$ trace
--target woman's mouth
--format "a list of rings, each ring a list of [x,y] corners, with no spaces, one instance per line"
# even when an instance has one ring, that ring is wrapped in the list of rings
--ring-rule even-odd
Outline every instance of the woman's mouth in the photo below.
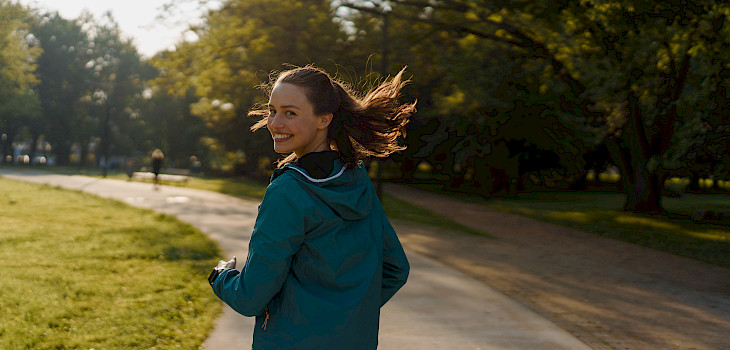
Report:
[[[273,138],[275,142],[283,142],[287,141],[293,137],[293,135],[289,134],[285,134],[277,133],[273,135]]]

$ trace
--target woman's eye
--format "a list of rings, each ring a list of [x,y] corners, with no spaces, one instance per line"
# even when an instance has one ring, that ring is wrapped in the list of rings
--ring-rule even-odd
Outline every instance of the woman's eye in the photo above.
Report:
[[[269,116],[272,117],[276,114],[276,111],[274,110],[269,110]]]
[[[295,113],[291,111],[287,111],[286,114],[286,115],[291,117],[296,115]]]

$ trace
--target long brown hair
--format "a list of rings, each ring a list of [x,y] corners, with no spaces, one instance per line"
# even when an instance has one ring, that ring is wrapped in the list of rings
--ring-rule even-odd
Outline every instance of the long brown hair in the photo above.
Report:
[[[354,167],[360,160],[369,156],[384,157],[406,148],[398,143],[405,135],[405,126],[409,121],[410,115],[415,112],[416,102],[401,105],[397,100],[401,90],[409,81],[402,78],[405,68],[391,79],[385,81],[361,98],[345,84],[331,78],[324,70],[311,66],[305,66],[281,72],[270,83],[263,86],[269,96],[275,84],[288,83],[305,89],[305,94],[313,106],[315,115],[334,114],[328,130],[328,138],[331,146],[338,151],[340,157],[348,167]],[[264,117],[251,127],[252,131],[265,127],[268,119],[268,110],[260,109],[249,112],[249,116]],[[297,158],[293,153],[278,163],[281,166]]]

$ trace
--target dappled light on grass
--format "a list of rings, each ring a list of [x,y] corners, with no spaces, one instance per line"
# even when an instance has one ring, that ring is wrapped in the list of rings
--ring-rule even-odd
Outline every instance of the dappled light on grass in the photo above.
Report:
[[[552,211],[547,213],[548,216],[554,219],[582,223],[587,223],[595,220],[585,212],[573,212],[569,211],[565,212],[556,212]]]
[[[621,240],[723,266],[730,267],[730,226],[694,223],[689,218],[692,212],[698,208],[723,211],[730,211],[730,197],[722,195],[692,195],[686,194],[680,198],[664,198],[663,202],[666,210],[674,214],[668,216],[631,213],[622,210],[624,198],[622,194],[610,193],[564,192],[546,192],[520,194],[517,199],[496,198],[484,200],[481,202],[493,208],[531,217],[541,220],[562,225],[612,238]]]
[[[383,205],[386,213],[389,219],[398,219],[411,221],[426,225],[432,225],[448,229],[461,231],[466,233],[489,237],[493,237],[487,232],[470,228],[455,222],[442,216],[410,203],[397,199],[392,196],[386,195]]]
[[[188,187],[216,192],[240,197],[251,198],[263,198],[267,185],[264,183],[260,183],[252,180],[229,178],[207,178],[191,177]]]
[[[688,233],[693,236],[701,239],[719,241],[726,242],[730,241],[730,231],[726,230],[715,229],[713,230],[709,230],[702,232],[689,230]],[[726,252],[730,255],[730,248]]]
[[[655,217],[641,216],[626,213],[615,216],[615,221],[618,223],[630,225],[636,225],[650,227],[659,229],[674,230],[679,230],[682,228],[680,226],[659,218]]]
[[[529,216],[534,215],[536,214],[536,210],[530,209],[531,208],[519,207],[513,207],[513,206],[497,204],[493,205],[490,204],[490,206],[496,209],[505,211],[509,211],[515,213]]]

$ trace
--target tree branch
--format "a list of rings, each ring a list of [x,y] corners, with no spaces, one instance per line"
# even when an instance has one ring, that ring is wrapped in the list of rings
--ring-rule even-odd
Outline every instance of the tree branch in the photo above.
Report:
[[[432,19],[410,16],[397,13],[388,13],[388,15],[404,20],[418,22],[436,26],[443,29],[465,33],[474,35],[478,37],[518,47],[527,50],[526,57],[535,57],[548,60],[555,72],[562,81],[566,83],[575,97],[583,101],[581,104],[583,109],[592,103],[586,101],[581,96],[585,90],[585,86],[568,72],[564,64],[557,59],[549,50],[545,44],[538,41],[522,31],[515,26],[505,22],[498,22],[479,16],[482,23],[491,25],[503,30],[511,35],[516,40],[512,40],[478,30],[465,25],[448,23]],[[341,6],[381,16],[386,14],[382,11],[377,9],[369,8],[350,3],[342,3]],[[426,2],[411,0],[394,1],[399,4],[424,8],[434,6]],[[457,10],[457,12],[465,12],[469,9],[467,5],[463,5],[463,10]],[[443,9],[456,10],[457,7]],[[455,1],[450,3],[458,4]]]

